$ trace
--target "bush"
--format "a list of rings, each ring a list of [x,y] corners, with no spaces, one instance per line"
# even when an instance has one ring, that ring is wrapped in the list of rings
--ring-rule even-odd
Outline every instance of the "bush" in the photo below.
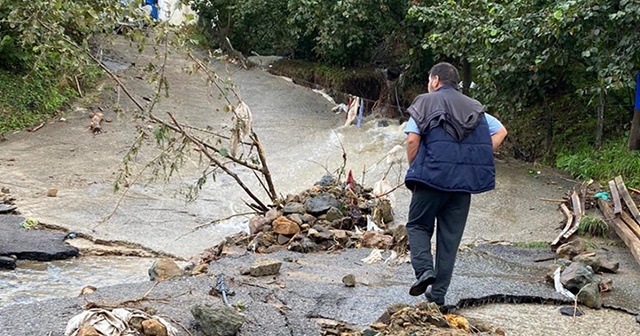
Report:
[[[619,140],[608,142],[601,149],[597,149],[590,147],[586,147],[574,153],[563,153],[559,155],[556,160],[556,166],[570,173],[575,177],[585,179],[591,178],[595,180],[603,181],[612,179],[616,176],[621,175],[625,181],[627,186],[637,187],[640,186],[640,152],[627,150],[625,139],[619,139]]]

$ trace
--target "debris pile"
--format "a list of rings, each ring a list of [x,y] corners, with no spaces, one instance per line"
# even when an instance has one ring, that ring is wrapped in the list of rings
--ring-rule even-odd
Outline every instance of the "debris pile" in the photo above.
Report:
[[[65,336],[90,336],[99,335],[122,336],[173,336],[177,335],[177,330],[168,322],[159,316],[151,315],[141,310],[118,308],[111,310],[97,308],[93,308],[84,311],[69,320],[65,332]]]
[[[282,207],[269,210],[265,215],[257,215],[248,221],[250,235],[245,235],[234,239],[236,244],[243,245],[249,250],[260,253],[271,253],[285,248],[292,251],[306,253],[324,250],[332,251],[346,248],[367,247],[386,250],[394,248],[398,254],[405,254],[407,242],[406,231],[402,225],[392,229],[388,226],[393,220],[392,201],[383,194],[374,192],[372,188],[365,188],[355,182],[350,173],[346,183],[341,183],[329,175],[325,176],[311,188],[297,195],[287,195]]]
[[[555,285],[557,291],[573,300],[576,300],[588,307],[598,309],[602,307],[602,298],[601,293],[612,290],[612,280],[602,275],[604,273],[616,273],[619,268],[619,263],[600,259],[595,253],[586,251],[584,240],[580,239],[575,239],[558,247],[556,254],[558,258],[555,263],[549,266],[546,278],[547,281]]]
[[[323,329],[322,335],[358,336],[369,335],[386,336],[390,335],[397,336],[417,336],[444,335],[453,336],[474,334],[475,335],[505,335],[505,331],[481,322],[469,319],[459,315],[442,313],[435,303],[420,302],[414,306],[399,304],[388,307],[379,319],[368,328],[361,331],[337,321],[327,320],[317,321]]]

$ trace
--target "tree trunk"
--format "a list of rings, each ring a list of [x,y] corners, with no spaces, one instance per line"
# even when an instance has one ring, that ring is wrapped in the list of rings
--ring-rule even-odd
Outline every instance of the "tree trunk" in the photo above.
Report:
[[[604,88],[600,88],[599,97],[599,102],[597,119],[596,148],[601,148],[602,144],[603,135],[604,115],[605,105],[605,101],[606,97]]]
[[[640,109],[636,109],[634,112],[630,131],[628,145],[629,150],[640,150]]]
[[[463,58],[461,62],[462,64],[462,74],[463,88],[463,92],[465,95],[469,95],[469,89],[471,85],[472,75],[471,66],[469,62],[468,62],[466,58]]]

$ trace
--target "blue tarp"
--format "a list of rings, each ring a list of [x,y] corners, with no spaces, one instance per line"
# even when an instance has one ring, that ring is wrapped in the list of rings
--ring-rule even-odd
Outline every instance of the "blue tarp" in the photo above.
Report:
[[[636,110],[640,110],[640,72],[638,72],[637,76],[636,89],[635,104],[635,108]]]

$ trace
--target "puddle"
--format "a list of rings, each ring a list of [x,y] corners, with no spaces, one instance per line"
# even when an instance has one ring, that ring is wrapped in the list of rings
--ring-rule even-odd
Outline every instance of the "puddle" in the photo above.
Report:
[[[18,267],[14,270],[0,271],[0,306],[5,306],[22,303],[30,303],[47,299],[53,298],[78,296],[83,287],[90,285],[98,288],[125,283],[140,282],[149,280],[147,272],[154,259],[127,257],[111,257],[84,257],[76,259],[63,260],[48,262],[22,261],[18,262]]]

